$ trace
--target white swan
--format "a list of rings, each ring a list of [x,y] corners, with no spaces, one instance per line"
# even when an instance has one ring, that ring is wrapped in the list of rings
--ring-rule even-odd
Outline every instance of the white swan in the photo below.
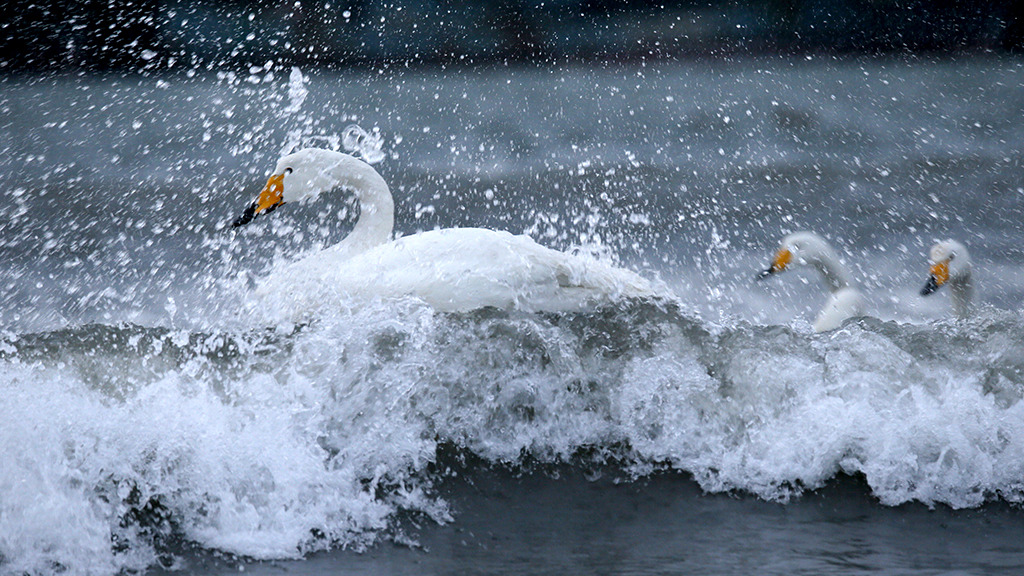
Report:
[[[394,207],[391,193],[383,178],[368,164],[347,154],[323,149],[307,149],[282,157],[260,195],[233,225],[239,226],[286,203],[316,198],[319,194],[340,188],[354,193],[360,203],[360,215],[351,233],[336,245],[275,270],[258,285],[255,293],[286,316],[301,317],[315,308],[343,296],[372,299],[413,296],[442,311],[464,311],[489,306],[530,311],[561,311],[586,309],[594,305],[632,297],[672,297],[670,293],[634,273],[594,259],[564,253],[541,246],[527,236],[486,229],[462,228],[435,230],[391,240]]]
[[[813,325],[816,332],[822,332],[838,328],[847,318],[863,315],[863,297],[859,290],[852,285],[849,274],[830,245],[823,238],[812,232],[795,232],[784,237],[770,267],[759,274],[759,280],[784,271],[792,263],[812,266],[819,271],[830,293],[830,297],[818,315]]]
[[[971,260],[965,245],[953,240],[945,240],[934,243],[930,251],[930,274],[926,284],[921,291],[922,296],[930,295],[948,283],[950,287],[950,297],[953,310],[957,317],[964,318],[969,317],[973,295],[973,285],[971,277]]]

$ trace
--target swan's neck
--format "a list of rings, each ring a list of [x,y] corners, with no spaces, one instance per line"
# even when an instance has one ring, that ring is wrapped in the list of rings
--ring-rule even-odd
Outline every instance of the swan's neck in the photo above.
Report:
[[[834,294],[840,290],[850,287],[851,283],[850,276],[846,269],[834,257],[824,254],[819,258],[815,259],[812,263],[819,271],[829,291]]]
[[[950,281],[950,298],[954,313],[959,318],[966,318],[970,316],[971,304],[973,297],[973,283],[969,274],[960,278],[955,278]]]
[[[369,165],[361,161],[340,164],[333,169],[334,175],[340,186],[352,190],[359,201],[360,215],[351,233],[338,245],[339,249],[358,253],[389,241],[393,229],[394,215],[393,199],[385,180]]]

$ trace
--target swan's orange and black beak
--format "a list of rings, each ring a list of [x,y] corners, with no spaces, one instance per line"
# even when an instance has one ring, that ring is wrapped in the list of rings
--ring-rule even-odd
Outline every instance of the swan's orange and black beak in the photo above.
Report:
[[[774,274],[784,271],[792,259],[792,253],[787,249],[783,248],[778,251],[771,265],[768,269],[764,270],[757,275],[757,280],[762,280]]]
[[[932,264],[930,274],[926,284],[920,292],[922,296],[926,296],[935,292],[949,280],[949,261],[948,260]]]
[[[232,223],[232,227],[238,227],[247,224],[254,219],[258,215],[271,212],[283,203],[284,181],[284,174],[275,174],[270,177],[265,187],[254,202]]]

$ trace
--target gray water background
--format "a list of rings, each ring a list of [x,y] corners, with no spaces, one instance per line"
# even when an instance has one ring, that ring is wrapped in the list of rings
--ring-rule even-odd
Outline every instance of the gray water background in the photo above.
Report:
[[[751,280],[786,231],[813,228],[831,239],[868,293],[871,315],[903,321],[921,321],[946,316],[945,294],[927,301],[915,295],[925,277],[927,248],[935,238],[960,238],[972,251],[983,303],[1018,309],[1024,289],[1021,271],[1024,201],[1021,150],[1024,97],[1019,59],[897,60],[809,58],[698,62],[609,67],[432,69],[306,75],[304,98],[289,93],[289,70],[254,68],[250,73],[168,77],[112,76],[7,77],[0,81],[0,256],[9,264],[0,271],[0,326],[12,330],[40,330],[78,323],[127,321],[204,327],[222,325],[232,305],[216,286],[224,277],[259,274],[275,255],[292,256],[344,236],[356,211],[341,196],[287,209],[238,233],[226,227],[259,190],[276,159],[288,143],[331,146],[350,123],[379,131],[388,157],[378,165],[397,197],[396,232],[408,233],[440,226],[485,226],[530,233],[540,242],[561,249],[597,241],[622,262],[667,282],[696,313],[721,322],[784,323],[811,315],[824,296],[811,273],[756,285]]]

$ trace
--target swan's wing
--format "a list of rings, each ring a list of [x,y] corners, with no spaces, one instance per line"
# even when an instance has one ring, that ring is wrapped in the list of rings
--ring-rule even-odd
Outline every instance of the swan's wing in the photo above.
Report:
[[[282,310],[286,317],[300,316],[345,297],[364,299],[414,296],[442,311],[464,311],[488,306],[529,311],[558,311],[583,309],[596,303],[626,297],[652,296],[654,292],[649,282],[633,272],[617,268],[596,260],[564,253],[541,246],[528,237],[488,229],[460,228],[430,231],[401,238],[353,256],[333,254],[330,250],[319,252],[274,273],[260,287],[263,301]]]
[[[511,234],[488,230],[467,228],[432,231],[401,238],[388,246],[380,247],[365,256],[375,270],[367,271],[378,290],[394,295],[415,295],[441,310],[466,310],[489,306],[511,308],[545,273],[543,263],[538,262],[527,252],[520,250]]]
[[[653,295],[653,291],[648,281],[630,271],[613,267],[597,260],[564,253],[542,246],[526,236],[485,229],[462,228],[433,231],[404,238],[395,242],[393,251],[381,250],[388,262],[382,267],[393,271],[386,280],[396,292],[419,295],[438,308],[462,310],[488,306],[529,310],[555,310],[578,309],[596,300]],[[394,260],[401,253],[418,255],[414,261],[404,257],[405,263]]]

